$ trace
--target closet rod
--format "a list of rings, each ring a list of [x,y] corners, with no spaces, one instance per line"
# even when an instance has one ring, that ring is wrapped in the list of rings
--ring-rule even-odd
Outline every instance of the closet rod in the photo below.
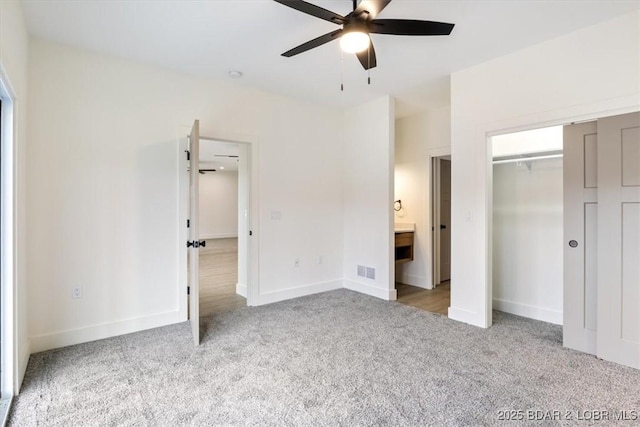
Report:
[[[522,157],[502,159],[494,160],[492,164],[501,164],[519,162],[528,162],[538,160],[558,158],[562,158],[564,154],[560,153],[555,153],[557,154],[537,155],[539,156]]]

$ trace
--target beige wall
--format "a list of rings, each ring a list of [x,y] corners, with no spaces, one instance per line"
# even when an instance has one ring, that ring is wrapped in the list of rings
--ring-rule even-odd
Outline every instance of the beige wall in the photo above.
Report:
[[[452,282],[450,317],[472,324],[485,327],[491,325],[491,148],[487,142],[490,135],[548,126],[628,112],[640,109],[640,12],[633,12],[622,16],[455,73],[451,77],[452,119]]]
[[[15,248],[14,272],[15,288],[14,299],[15,319],[18,323],[14,327],[16,346],[13,357],[16,362],[16,370],[13,374],[14,392],[17,392],[27,366],[30,349],[28,333],[28,307],[26,246],[28,242],[25,207],[27,182],[26,176],[27,114],[28,47],[29,41],[19,1],[6,0],[0,2],[0,60],[2,79],[10,86],[14,96],[14,139],[13,143],[14,169],[13,174],[14,182],[15,224],[14,233]]]
[[[429,203],[431,180],[431,156],[450,154],[450,106],[428,110],[422,113],[396,120],[395,186],[394,199],[402,201],[403,210],[394,213],[396,223],[415,223],[414,248],[414,261],[396,266],[396,278],[403,283],[425,288],[432,289],[432,258],[431,207]]]
[[[34,351],[91,340],[185,320],[186,312],[180,304],[187,285],[179,282],[181,266],[179,252],[185,242],[179,240],[179,156],[183,156],[179,149],[194,119],[200,119],[202,135],[247,134],[257,146],[258,218],[254,218],[260,247],[260,301],[266,302],[342,286],[342,194],[343,112],[237,86],[224,81],[206,80],[105,55],[36,40],[31,44],[28,224],[31,234],[29,250],[30,332]],[[82,286],[82,299],[71,299],[71,288]],[[281,221],[270,220],[271,210],[281,211]],[[315,262],[319,255],[324,257],[321,266]],[[299,267],[293,266],[296,258],[302,260]]]

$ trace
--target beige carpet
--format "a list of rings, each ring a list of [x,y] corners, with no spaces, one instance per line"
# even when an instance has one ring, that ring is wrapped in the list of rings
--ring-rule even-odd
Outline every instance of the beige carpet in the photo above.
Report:
[[[509,425],[614,425],[612,418],[600,422],[579,421],[590,411],[607,411],[612,417],[625,409],[630,417],[640,409],[640,372],[561,347],[561,327],[495,312],[495,327],[484,330],[394,302],[387,302],[346,290],[339,290],[260,307],[247,307],[202,319],[204,334],[202,345],[194,348],[186,323],[32,355],[21,394],[16,399],[8,424],[15,426],[360,426],[467,426],[504,425],[505,410],[525,416],[541,411],[559,411],[560,421],[505,423]],[[639,425],[637,419],[622,425]]]

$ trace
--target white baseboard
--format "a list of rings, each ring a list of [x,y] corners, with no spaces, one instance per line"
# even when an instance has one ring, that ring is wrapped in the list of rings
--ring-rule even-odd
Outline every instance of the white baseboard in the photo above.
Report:
[[[259,297],[259,301],[257,305],[262,305],[290,299],[343,288],[341,279],[336,281],[332,281],[308,285],[265,293],[261,293]]]
[[[18,394],[21,388],[24,378],[28,364],[31,353],[31,341],[27,340],[20,353],[19,358],[17,369],[17,382],[15,385],[15,394]]]
[[[247,286],[239,283],[236,283],[236,294],[237,294],[245,298],[247,298]]]
[[[453,320],[459,321],[465,323],[475,326],[486,328],[490,326],[486,324],[486,319],[478,314],[478,313],[454,307],[448,307],[448,317]]]
[[[158,314],[142,317],[113,322],[105,323],[81,328],[34,336],[31,337],[31,352],[35,353],[48,350],[97,340],[159,327],[181,322],[180,314],[179,310],[175,310]]]
[[[498,299],[493,299],[493,309],[512,314],[559,325],[563,325],[563,312],[526,304],[518,303],[510,301]]]
[[[394,289],[387,289],[349,280],[343,280],[343,287],[348,289],[368,295],[385,300],[388,300],[392,301],[397,299],[397,291]]]
[[[199,238],[200,240],[213,239],[236,238],[238,237],[237,233],[231,233],[223,234],[225,233],[221,234],[200,234]]]
[[[427,282],[428,282],[426,278],[404,274],[399,274],[399,280],[401,283],[409,285],[426,289],[432,289]]]

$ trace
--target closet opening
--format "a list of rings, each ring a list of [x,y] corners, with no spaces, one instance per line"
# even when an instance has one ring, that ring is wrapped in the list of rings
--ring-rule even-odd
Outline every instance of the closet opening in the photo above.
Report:
[[[493,154],[493,167],[489,170],[493,185],[489,206],[493,221],[488,224],[492,236],[491,249],[492,306],[497,310],[562,325],[562,343],[565,347],[595,355],[599,358],[635,368],[640,368],[640,269],[638,261],[640,257],[640,111],[600,117],[591,117],[559,127],[494,136],[489,141]]]
[[[495,136],[492,139],[493,175],[492,269],[493,277],[493,306],[495,310],[561,325],[563,309],[563,126],[557,126]]]

